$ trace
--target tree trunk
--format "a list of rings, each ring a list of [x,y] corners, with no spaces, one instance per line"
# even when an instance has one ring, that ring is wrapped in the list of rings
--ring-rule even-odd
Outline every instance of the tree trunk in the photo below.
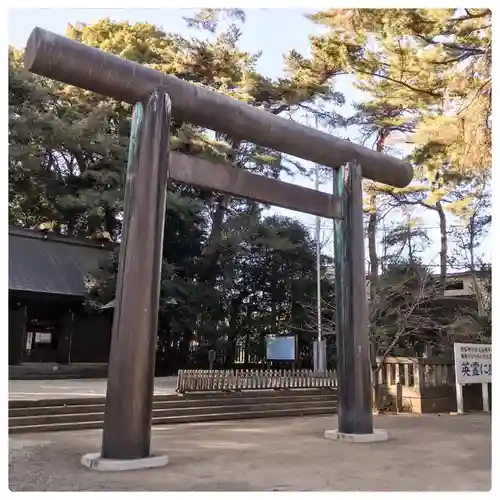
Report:
[[[376,248],[377,213],[376,199],[376,195],[370,195],[370,212],[368,224],[368,244],[370,267],[370,273],[369,277],[370,281],[370,308],[371,310],[371,305],[375,299],[377,287],[378,279],[379,263]]]
[[[476,237],[475,224],[475,215],[473,215],[469,224],[470,231],[469,232],[469,243],[468,241],[469,251],[470,271],[471,273],[475,297],[476,297],[478,314],[482,319],[485,315],[485,309],[481,292],[476,273],[475,250],[475,241]]]
[[[239,325],[238,318],[239,312],[243,298],[242,296],[236,298],[231,301],[230,312],[228,339],[229,350],[227,358],[227,368],[233,367],[236,359],[237,350],[238,330]]]
[[[246,370],[248,368],[249,360],[249,332],[248,329],[245,333],[244,350],[244,364]]]
[[[377,345],[373,338],[370,341],[370,347],[371,369],[372,382],[373,396],[373,413],[378,413],[380,396],[379,395],[380,391],[378,374],[380,370],[380,367],[377,362]]]
[[[447,255],[448,251],[447,244],[447,226],[446,215],[443,209],[442,205],[440,201],[438,201],[435,206],[436,206],[436,210],[439,216],[440,238],[440,266],[439,289],[439,294],[444,295],[447,273]]]
[[[372,326],[370,320],[375,310],[375,304],[378,286],[379,261],[376,249],[377,221],[377,199],[376,194],[372,194],[370,198],[370,213],[368,225],[368,244],[370,267],[370,300],[368,309],[368,313],[370,341],[370,354],[372,370],[373,404],[373,413],[378,412],[379,394],[378,373],[380,369],[377,364],[377,345],[371,330]],[[390,133],[388,129],[382,129],[379,134],[376,144],[376,151],[382,153],[384,149],[385,142]]]
[[[108,231],[111,241],[115,241],[117,233],[118,223],[116,216],[115,210],[110,206],[106,206],[104,214],[103,223],[103,231]]]
[[[228,200],[227,196],[222,195],[217,198],[217,205],[212,217],[212,227],[210,236],[207,245],[203,251],[204,257],[202,276],[202,280],[212,285],[215,285],[216,275],[216,268],[220,254],[220,246],[222,234],[222,228]]]
[[[379,262],[376,250],[377,218],[377,195],[372,193],[369,200],[370,206],[370,213],[368,227],[368,242],[370,266],[370,304],[375,300],[376,293],[378,282]],[[376,152],[383,153],[385,142],[390,133],[389,129],[380,129],[375,146]]]
[[[184,367],[188,365],[190,351],[190,347],[192,338],[192,332],[184,331],[182,335],[181,339],[179,343],[177,355],[178,357],[178,367]]]
[[[475,270],[473,270],[472,273],[472,277],[474,292],[476,297],[477,305],[478,315],[482,318],[486,315],[485,310],[482,293],[478,282]]]
[[[225,195],[220,195],[217,199],[217,205],[212,218],[212,226],[211,233],[206,246],[203,252],[205,256],[202,274],[202,280],[213,286],[216,280],[216,267],[219,260],[220,254],[222,231],[225,213],[228,205],[228,197]],[[232,151],[228,155],[228,160],[232,162],[237,167],[243,167],[237,164],[237,154],[241,141],[232,141]]]
[[[229,335],[232,337],[236,337],[237,333],[238,321],[238,316],[242,301],[244,297],[241,296],[231,300],[231,307],[229,325]]]
[[[378,285],[379,262],[376,249],[377,214],[376,195],[370,196],[370,207],[371,211],[369,216],[368,227],[368,244],[370,268],[369,278],[370,280],[370,299],[368,305],[368,314],[370,341],[370,354],[372,369],[372,380],[374,393],[373,410],[376,413],[378,405],[378,388],[377,379],[374,375],[374,370],[377,366],[376,359],[376,346],[373,341],[373,337],[371,334],[371,319],[374,315]]]

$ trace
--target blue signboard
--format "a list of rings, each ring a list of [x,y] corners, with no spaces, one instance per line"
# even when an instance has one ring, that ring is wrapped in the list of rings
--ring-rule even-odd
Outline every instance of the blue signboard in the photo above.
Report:
[[[280,337],[272,335],[268,335],[266,338],[266,356],[268,361],[295,361],[296,357],[296,336],[282,336]]]

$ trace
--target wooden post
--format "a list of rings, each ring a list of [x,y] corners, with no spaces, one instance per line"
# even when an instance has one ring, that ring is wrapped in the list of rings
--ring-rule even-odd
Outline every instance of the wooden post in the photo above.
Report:
[[[60,364],[70,364],[71,349],[72,337],[73,333],[74,317],[74,313],[70,310],[61,318],[61,323],[60,338],[58,339],[57,358],[57,362]]]
[[[400,375],[400,367],[399,363],[395,363],[395,373],[396,395],[396,413],[398,413],[402,411],[403,406],[403,402],[402,387]]]
[[[25,338],[27,322],[27,306],[24,305],[17,309],[12,309],[9,311],[8,324],[8,365],[17,365],[21,364],[26,341]]]
[[[407,387],[409,387],[409,366],[407,362],[405,362],[404,367],[404,385]]]
[[[489,400],[488,387],[488,383],[482,383],[482,403],[483,411],[488,412],[489,412]]]
[[[211,370],[213,370],[214,363],[216,356],[216,351],[212,349],[211,348],[208,352],[209,368]]]
[[[151,424],[154,384],[154,370],[161,272],[163,234],[165,217],[169,153],[170,99],[164,91],[156,91],[150,97],[145,107],[139,103],[134,109],[133,129],[130,143],[122,240],[120,250],[111,348],[101,457],[113,459],[136,459],[148,457],[150,453]]]
[[[420,396],[424,395],[426,383],[425,366],[422,359],[417,359],[417,363],[414,366],[414,378],[415,382],[414,383],[415,387],[418,387]]]
[[[336,318],[337,325],[339,392],[339,432],[346,434],[373,434],[373,427],[370,352],[368,333],[368,325],[364,249],[364,240],[361,169],[355,162],[334,173],[334,194],[342,195],[343,219],[334,221],[335,264]]]
[[[462,385],[459,383],[457,381],[455,385],[456,389],[457,413],[459,414],[463,414],[464,410],[463,403],[463,392]]]
[[[413,169],[410,164],[351,142],[258,109],[235,99],[128,60],[37,27],[32,32],[26,45],[24,56],[25,68],[37,74],[133,104],[146,98],[157,88],[165,89],[172,98],[175,118],[227,134],[236,139],[241,139],[337,169],[341,165],[348,161],[356,160],[361,166],[365,177],[399,187],[405,187],[412,181]]]
[[[388,388],[392,385],[392,364],[388,362],[387,361],[385,366],[386,376],[386,384]]]

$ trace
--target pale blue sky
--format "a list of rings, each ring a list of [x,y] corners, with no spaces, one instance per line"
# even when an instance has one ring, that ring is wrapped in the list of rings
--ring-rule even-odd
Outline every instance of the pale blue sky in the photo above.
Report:
[[[33,27],[38,26],[63,35],[68,23],[79,22],[92,23],[107,16],[115,21],[148,22],[161,26],[165,32],[193,33],[192,36],[201,35],[200,31],[186,28],[186,24],[182,17],[192,15],[195,9],[53,9],[10,9],[9,14],[9,43],[18,47],[23,47]],[[241,40],[241,47],[245,50],[252,52],[264,51],[259,63],[259,71],[274,78],[279,75],[283,66],[282,55],[292,48],[304,54],[309,54],[308,34],[320,33],[320,29],[304,17],[306,10],[292,9],[247,9],[245,23]],[[279,14],[279,23],[275,22]]]
[[[65,33],[67,24],[79,22],[92,23],[106,16],[115,21],[148,22],[161,26],[165,32],[177,32],[183,35],[203,36],[202,32],[194,29],[188,29],[182,17],[192,15],[194,9],[60,9],[39,8],[41,9],[9,9],[8,43],[20,48],[24,47],[32,29],[36,26],[61,34]],[[263,50],[258,66],[259,71],[268,77],[277,77],[282,73],[283,63],[283,55],[293,48],[305,55],[309,55],[309,35],[321,33],[322,28],[315,25],[304,16],[309,10],[301,9],[245,9],[246,16],[240,48],[253,53]],[[348,77],[341,77],[336,82],[336,89],[345,95],[347,103],[361,100],[364,96],[352,86],[352,80]],[[429,234],[434,241],[424,256],[424,260],[435,262],[439,250],[437,229],[430,229]],[[272,212],[278,212],[297,217],[310,227],[314,225],[314,217],[274,208]],[[434,215],[426,211],[424,223],[429,226],[437,226],[437,221]],[[292,182],[313,188],[312,182],[306,179],[296,178]],[[355,138],[345,130],[336,130],[334,135]],[[348,105],[338,109],[342,114],[349,115],[352,108]],[[327,184],[319,188],[324,191],[331,192],[331,186]],[[489,240],[484,249],[490,254]],[[283,180],[291,181],[284,176]]]

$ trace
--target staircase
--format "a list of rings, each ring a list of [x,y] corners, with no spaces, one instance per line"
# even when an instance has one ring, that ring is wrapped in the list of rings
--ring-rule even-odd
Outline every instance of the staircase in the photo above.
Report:
[[[243,419],[333,414],[337,412],[337,389],[308,389],[303,390],[273,391],[251,391],[228,393],[203,393],[184,395],[159,395],[154,397],[152,425]],[[100,397],[87,398],[30,400],[9,400],[9,433],[45,432],[67,430],[100,429],[103,425],[105,397]]]

